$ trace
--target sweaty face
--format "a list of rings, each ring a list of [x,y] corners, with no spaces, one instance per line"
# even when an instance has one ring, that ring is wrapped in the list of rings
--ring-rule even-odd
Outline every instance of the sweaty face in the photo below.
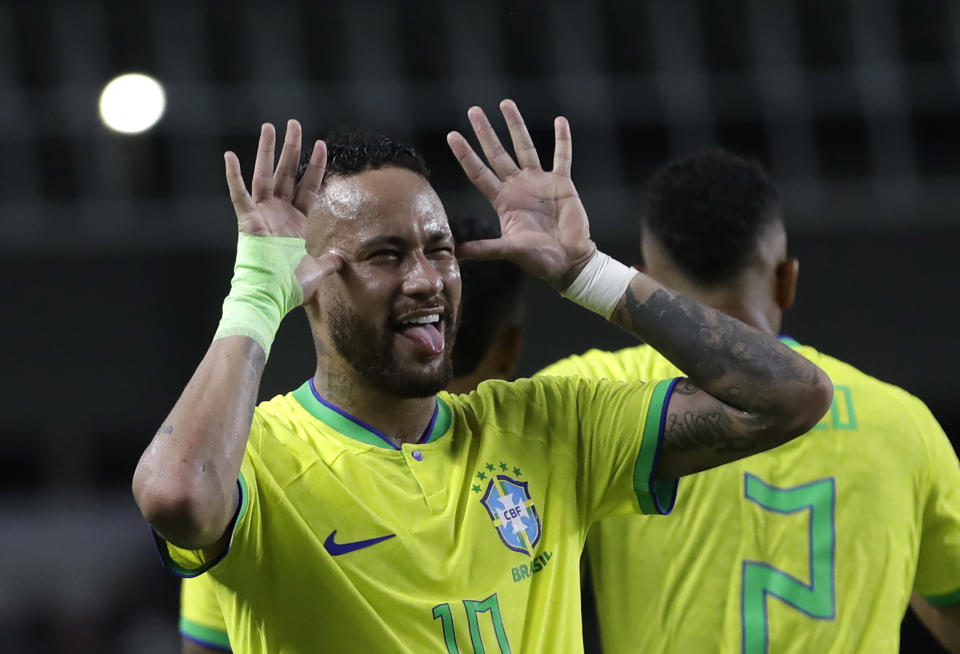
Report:
[[[340,273],[325,280],[320,296],[321,336],[340,357],[327,364],[345,363],[361,382],[400,397],[424,397],[444,388],[452,376],[452,349],[459,319],[460,279],[453,241],[441,202],[426,180],[413,172],[397,168],[384,168],[326,181],[323,198],[311,215],[321,231],[322,250],[336,249],[345,262]]]

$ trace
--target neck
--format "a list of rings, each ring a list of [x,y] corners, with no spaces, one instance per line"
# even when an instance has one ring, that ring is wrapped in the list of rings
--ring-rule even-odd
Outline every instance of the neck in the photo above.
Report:
[[[765,312],[747,304],[733,303],[729,304],[711,303],[705,303],[713,308],[761,331],[771,334],[777,334],[777,331],[771,323],[770,319]]]
[[[403,398],[370,386],[357,375],[338,370],[334,367],[326,365],[331,362],[321,362],[313,378],[314,388],[324,399],[376,429],[396,444],[418,442],[432,419],[436,406],[436,396],[416,398]]]
[[[773,302],[773,291],[767,278],[757,275],[743,275],[738,279],[727,284],[713,288],[705,288],[692,282],[684,276],[669,268],[656,279],[679,293],[697,301],[768,334],[777,334],[780,328],[781,311]]]
[[[774,311],[770,298],[770,290],[759,283],[743,283],[728,287],[707,290],[686,284],[678,283],[676,291],[739,320],[761,331],[772,334],[777,334],[780,327],[780,310]]]

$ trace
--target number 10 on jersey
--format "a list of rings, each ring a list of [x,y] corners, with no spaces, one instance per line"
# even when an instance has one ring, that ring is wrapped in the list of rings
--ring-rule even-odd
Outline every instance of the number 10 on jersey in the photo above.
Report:
[[[492,621],[499,651],[503,654],[512,654],[504,626],[497,594],[495,593],[482,601],[464,600],[463,603],[466,614],[472,646],[474,654],[488,654],[482,639],[478,618],[479,613],[489,613]],[[450,604],[446,603],[433,607],[433,619],[440,619],[448,654],[462,654],[457,644],[454,629],[454,619]]]

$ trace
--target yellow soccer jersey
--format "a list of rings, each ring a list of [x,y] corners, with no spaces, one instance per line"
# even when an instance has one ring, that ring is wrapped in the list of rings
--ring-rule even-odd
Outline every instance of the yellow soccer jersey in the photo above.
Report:
[[[184,637],[210,648],[230,651],[230,645],[223,616],[216,594],[216,583],[212,575],[204,574],[190,578],[184,578],[181,582],[181,592],[179,630]]]
[[[487,382],[468,396],[439,395],[434,420],[419,443],[395,447],[373,429],[319,398],[309,384],[258,406],[241,470],[241,502],[229,552],[218,562],[159,542],[170,568],[184,575],[209,570],[233,650],[238,653],[389,652],[514,652],[520,654],[582,651],[579,597],[579,556],[590,524],[603,517],[629,512],[667,512],[673,504],[677,482],[653,482],[656,454],[673,380],[648,384],[545,378],[513,382]]]
[[[938,604],[960,603],[960,465],[948,439],[926,407],[914,397],[806,346],[788,343],[828,373],[835,386],[833,407],[811,433],[776,449],[684,479],[684,502],[668,521],[619,516],[594,526],[587,542],[604,653],[768,654],[897,653],[900,624],[913,589]],[[573,374],[614,379],[671,376],[679,372],[652,348],[641,346],[613,353],[592,351],[551,366],[539,374]]]

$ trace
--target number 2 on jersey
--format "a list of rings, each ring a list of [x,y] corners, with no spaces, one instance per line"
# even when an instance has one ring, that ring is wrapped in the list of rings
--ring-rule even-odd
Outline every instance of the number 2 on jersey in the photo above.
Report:
[[[478,614],[482,612],[489,612],[493,624],[499,650],[503,654],[511,654],[511,650],[504,627],[497,594],[495,593],[483,601],[469,600],[463,601],[466,613],[473,650],[475,654],[487,654],[483,643],[478,620]],[[448,654],[461,654],[455,637],[452,611],[449,602],[433,607],[433,619],[440,619]]]
[[[743,654],[767,654],[769,638],[767,607],[767,596],[772,595],[811,618],[832,621],[836,616],[835,577],[835,531],[834,527],[835,483],[833,477],[790,488],[779,488],[767,484],[757,477],[745,473],[745,496],[765,510],[777,513],[789,514],[809,509],[810,585],[806,584],[792,576],[764,562],[743,561],[741,606]]]

